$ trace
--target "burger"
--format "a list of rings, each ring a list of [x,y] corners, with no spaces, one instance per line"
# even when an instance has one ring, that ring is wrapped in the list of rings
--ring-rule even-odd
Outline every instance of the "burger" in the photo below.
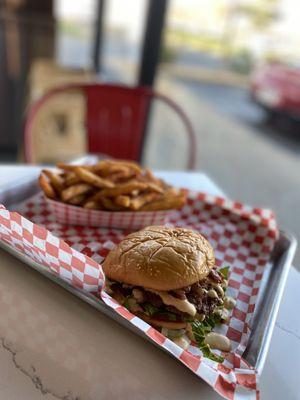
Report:
[[[210,346],[225,351],[230,350],[230,343],[227,338],[211,333],[214,326],[227,320],[229,313],[228,309],[234,307],[234,300],[225,296],[227,284],[228,267],[217,270],[214,253],[212,246],[202,235],[195,231],[179,227],[151,226],[130,234],[111,250],[104,261],[103,268],[106,278],[106,290],[115,299],[129,310],[185,349],[191,341],[195,341],[206,356],[221,361],[210,350]]]

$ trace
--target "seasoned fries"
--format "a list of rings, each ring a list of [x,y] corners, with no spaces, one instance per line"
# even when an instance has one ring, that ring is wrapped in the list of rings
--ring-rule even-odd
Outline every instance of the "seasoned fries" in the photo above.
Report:
[[[77,184],[69,187],[61,192],[61,199],[66,202],[77,196],[91,191],[92,190],[92,186],[88,184],[84,183],[80,183],[82,184]]]
[[[115,204],[113,200],[107,197],[103,197],[101,200],[101,202],[103,206],[106,210],[115,211],[121,211],[123,209],[122,207]]]
[[[156,178],[150,169],[144,169],[135,162],[119,160],[103,160],[93,165],[70,165],[58,162],[57,167],[60,171],[48,170],[43,170],[39,178],[39,183],[46,197],[69,204],[91,210],[122,211],[153,211],[175,209],[179,209],[184,205],[186,200],[184,191],[173,188],[160,179]]]
[[[51,185],[50,183],[45,176],[43,172],[42,172],[39,177],[39,184],[46,196],[52,199],[56,197],[56,193],[54,189]]]
[[[143,194],[136,196],[131,200],[130,205],[130,209],[134,210],[134,211],[138,210],[145,204],[150,203],[159,197],[158,196],[156,193],[143,193]]]
[[[127,208],[131,205],[130,204],[131,201],[129,196],[121,195],[120,195],[115,198],[115,203],[120,206]]]
[[[78,167],[74,169],[74,171],[78,178],[85,182],[86,182],[98,188],[112,188],[116,185],[108,180],[104,179],[92,172],[88,170],[83,167]]]
[[[80,194],[76,196],[71,198],[69,201],[70,204],[75,205],[82,205],[82,204],[85,200],[85,196],[84,194]]]
[[[66,174],[65,179],[65,185],[68,187],[81,182],[80,178],[74,173],[76,172],[70,172]]]
[[[126,194],[129,194],[136,190],[146,190],[148,185],[144,182],[132,181],[131,182],[120,184],[114,188],[110,189],[106,189],[102,191],[102,196],[109,197],[115,197]]]
[[[59,175],[49,170],[43,170],[43,172],[49,179],[51,184],[57,193],[61,193],[63,191],[64,187],[64,182],[63,178]]]
[[[185,196],[183,195],[176,197],[167,197],[167,195],[164,195],[163,197],[152,202],[150,202],[144,205],[139,209],[142,211],[156,211],[164,209],[178,209],[182,207],[185,203]]]

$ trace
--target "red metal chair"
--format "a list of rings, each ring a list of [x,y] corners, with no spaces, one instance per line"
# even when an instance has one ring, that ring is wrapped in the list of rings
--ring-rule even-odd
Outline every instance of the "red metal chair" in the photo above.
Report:
[[[85,83],[83,84],[69,84],[57,87],[48,92],[35,102],[29,111],[25,122],[24,139],[24,144],[25,158],[26,162],[33,162],[32,141],[32,128],[34,120],[40,108],[44,106],[49,99],[58,94],[66,91],[79,90],[83,93],[86,99],[86,119],[85,123],[88,139],[88,151],[92,153],[103,153],[116,158],[129,159],[139,161],[141,159],[146,128],[148,111],[152,100],[156,99],[161,101],[174,110],[181,119],[186,129],[187,136],[189,143],[188,169],[195,169],[196,147],[196,139],[194,131],[190,121],[180,106],[167,97],[154,91],[150,88],[146,87],[139,87],[133,88],[124,86],[107,84],[93,84]]]

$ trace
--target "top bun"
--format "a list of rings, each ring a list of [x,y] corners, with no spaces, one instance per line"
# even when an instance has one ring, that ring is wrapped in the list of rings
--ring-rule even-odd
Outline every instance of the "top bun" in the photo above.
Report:
[[[214,253],[211,245],[203,236],[196,232],[191,230],[178,227],[150,226],[129,235],[110,251],[103,264],[103,270],[107,278],[132,285],[140,286],[151,289],[165,291],[174,290],[185,287],[205,278],[213,267],[215,263]]]

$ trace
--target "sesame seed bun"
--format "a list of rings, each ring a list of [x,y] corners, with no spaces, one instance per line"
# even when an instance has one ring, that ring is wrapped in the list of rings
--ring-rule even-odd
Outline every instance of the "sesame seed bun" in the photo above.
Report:
[[[205,278],[213,267],[215,263],[214,253],[211,245],[202,235],[194,231],[178,227],[150,226],[127,236],[116,246],[110,251],[103,264],[103,269],[105,274],[109,279],[133,285],[140,286],[151,289],[166,291],[179,289],[193,284]]]

